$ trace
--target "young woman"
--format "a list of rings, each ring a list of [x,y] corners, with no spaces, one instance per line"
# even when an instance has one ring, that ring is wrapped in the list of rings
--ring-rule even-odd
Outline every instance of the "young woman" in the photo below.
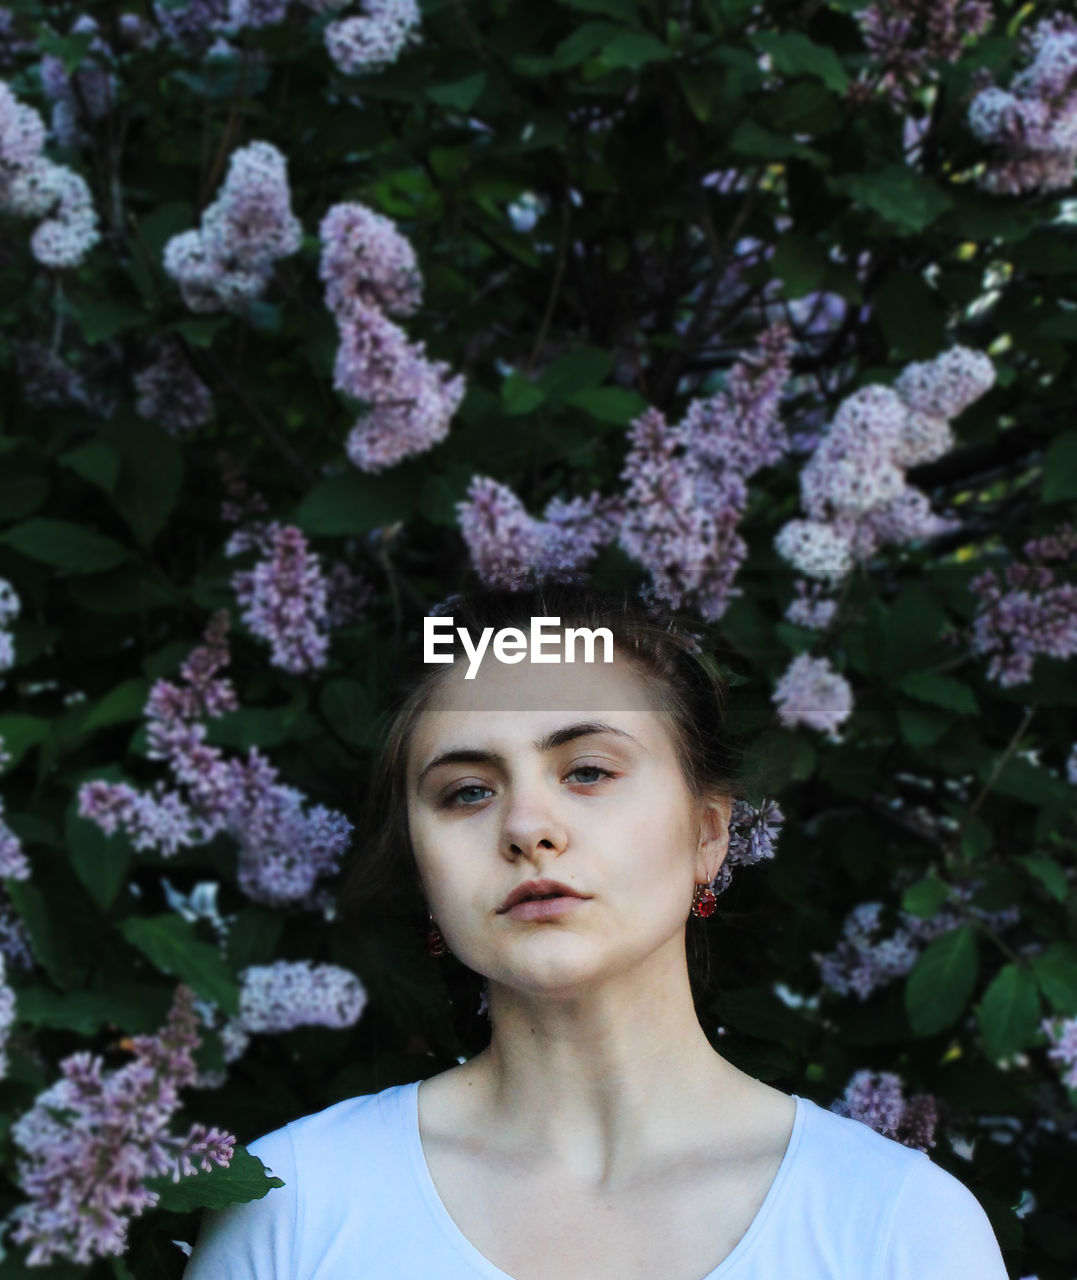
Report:
[[[415,879],[429,914],[433,954],[446,947],[488,983],[490,1044],[469,1061],[427,1079],[347,1100],[262,1137],[250,1147],[286,1186],[207,1218],[184,1280],[785,1280],[1005,1280],[1006,1270],[988,1219],[970,1190],[923,1154],[803,1098],[763,1084],[722,1058],[700,1027],[692,999],[686,945],[689,914],[704,917],[728,851],[732,803],[740,795],[723,729],[723,683],[692,640],[637,609],[570,592],[478,595],[452,608],[453,624],[477,641],[485,627],[529,629],[531,617],[560,617],[561,626],[610,630],[614,661],[538,663],[501,661],[489,650],[470,680],[467,660],[429,666],[400,708],[388,736],[374,793],[378,816],[369,856]]]

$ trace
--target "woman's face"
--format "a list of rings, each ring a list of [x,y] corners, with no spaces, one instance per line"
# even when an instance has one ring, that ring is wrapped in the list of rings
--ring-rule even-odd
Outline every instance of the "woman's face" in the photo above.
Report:
[[[715,875],[727,848],[728,802],[700,810],[684,781],[667,721],[638,670],[618,655],[612,663],[542,665],[484,662],[473,681],[463,679],[463,663],[456,663],[420,717],[411,739],[408,760],[408,821],[417,864],[428,904],[450,949],[468,966],[493,980],[534,991],[570,990],[637,965],[663,947],[683,956],[683,932],[696,884]],[[555,879],[586,897],[562,913],[544,920],[522,919],[501,909],[508,893],[526,880]]]

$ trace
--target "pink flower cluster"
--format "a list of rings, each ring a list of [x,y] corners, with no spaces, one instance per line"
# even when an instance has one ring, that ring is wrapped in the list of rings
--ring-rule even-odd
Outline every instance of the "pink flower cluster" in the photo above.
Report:
[[[450,422],[465,393],[464,377],[449,378],[449,367],[443,362],[430,362],[425,355],[425,343],[410,343],[402,329],[390,320],[388,315],[409,316],[420,306],[422,285],[414,252],[388,219],[356,203],[334,205],[322,220],[320,276],[326,286],[326,303],[336,319],[340,340],[334,371],[334,387],[349,398],[370,406],[354,424],[346,443],[347,456],[361,471],[378,472],[409,456],[429,450],[447,435]]]
[[[930,362],[910,364],[891,387],[871,385],[852,393],[841,405],[802,469],[800,479],[801,503],[807,517],[787,521],[774,540],[779,555],[802,573],[836,584],[857,561],[865,561],[884,545],[907,542],[953,529],[956,523],[933,514],[925,494],[907,482],[904,470],[939,458],[954,445],[950,421],[994,384],[994,368],[985,355],[957,345]]]
[[[132,378],[137,395],[135,410],[141,417],[157,423],[174,436],[189,434],[210,421],[214,415],[212,394],[196,373],[178,343],[159,343],[154,360]]]
[[[34,1104],[12,1127],[12,1138],[25,1155],[17,1161],[18,1182],[29,1201],[13,1209],[14,1243],[31,1246],[26,1263],[31,1267],[47,1265],[55,1256],[79,1263],[125,1252],[129,1221],[157,1203],[160,1195],[144,1186],[147,1179],[170,1174],[174,1180],[231,1163],[236,1139],[230,1134],[195,1123],[183,1137],[170,1132],[168,1126],[181,1104],[180,1091],[194,1083],[196,1076],[193,1054],[200,1042],[192,992],[182,986],[177,989],[168,1022],[157,1034],[132,1037],[126,1044],[136,1056],[130,1064],[110,1072],[101,1057],[81,1051],[60,1063],[61,1079],[39,1095]]]
[[[55,164],[42,154],[46,128],[38,112],[18,102],[6,83],[0,80],[0,210],[40,220],[30,239],[31,252],[41,264],[51,268],[64,269],[79,266],[99,239],[98,222],[90,191],[84,179],[66,166]]]
[[[485,584],[517,590],[532,578],[567,583],[578,579],[600,548],[616,536],[618,504],[601,498],[597,493],[567,502],[556,497],[548,503],[541,519],[530,516],[519,498],[506,486],[487,477],[474,476],[465,501],[457,504],[459,523],[474,568]]]
[[[245,1052],[252,1034],[282,1034],[302,1026],[321,1026],[342,1030],[355,1025],[367,1004],[367,994],[359,979],[350,971],[332,964],[314,964],[309,960],[291,962],[280,960],[267,965],[249,967],[240,973],[240,1004],[238,1016],[228,1022],[222,1030],[226,1062],[233,1062]]]
[[[659,410],[649,409],[630,425],[630,448],[622,472],[624,492],[611,498],[591,497],[548,503],[542,521],[529,516],[519,499],[505,486],[488,478],[474,477],[465,503],[458,504],[459,520],[474,568],[486,584],[514,587],[530,576],[566,580],[578,575],[603,545],[617,538],[622,548],[649,572],[651,598],[675,608],[691,603],[709,620],[720,616],[734,591],[732,583],[748,549],[735,530],[747,506],[747,481],[756,471],[781,459],[788,446],[778,413],[781,389],[789,373],[789,334],[783,326],[775,326],[760,336],[758,353],[737,363],[730,372],[727,391],[691,402],[682,422],[672,428]]]
[[[877,66],[869,68],[858,86],[875,85],[897,104],[908,104],[911,91],[933,75],[933,63],[956,62],[971,39],[981,36],[991,25],[993,14],[989,0],[875,0],[856,14],[865,44]]]
[[[1018,195],[1023,193],[1060,191],[1072,185],[1077,167],[1077,19],[1070,14],[1055,13],[1043,18],[1022,34],[1021,50],[1029,65],[1014,76],[1008,91],[992,83],[989,74],[981,79],[982,87],[969,106],[968,119],[972,132],[995,151],[980,184],[994,194]]]
[[[1027,542],[1023,549],[1031,564],[1012,563],[1005,571],[1005,592],[995,571],[989,569],[971,581],[970,588],[981,600],[973,624],[972,650],[978,655],[991,655],[987,675],[1005,689],[1030,681],[1036,655],[1065,659],[1077,654],[1077,582],[1055,582],[1055,572],[1046,562],[1057,559],[1060,563],[1071,561],[1077,551],[1077,527],[1065,523],[1054,534]]]
[[[408,44],[422,42],[417,30],[422,17],[416,0],[364,0],[364,14],[338,19],[328,26],[325,33],[326,47],[335,65],[345,74],[378,72],[397,60]]]
[[[1077,1091],[1077,1016],[1057,1020],[1049,1017],[1041,1022],[1040,1027],[1047,1037],[1051,1046],[1047,1052],[1048,1059],[1067,1069],[1062,1076],[1062,1082],[1066,1088]]]
[[[862,902],[848,914],[843,924],[842,938],[831,952],[812,955],[819,969],[823,986],[840,996],[855,994],[862,1003],[877,989],[910,972],[925,944],[960,926],[968,915],[999,931],[1018,922],[1018,908],[1007,908],[997,912],[985,911],[969,903],[979,884],[951,886],[951,896],[956,904],[964,907],[964,914],[946,904],[930,920],[899,910],[900,924],[890,936],[881,937],[883,904],[879,902]]]
[[[211,312],[223,309],[239,313],[266,291],[276,260],[297,252],[302,242],[302,227],[291,211],[291,199],[285,156],[270,143],[257,141],[232,153],[226,178],[216,200],[202,214],[201,227],[170,238],[163,254],[165,272],[178,282],[185,304],[194,312]]]
[[[802,725],[825,732],[832,742],[840,741],[838,730],[852,712],[854,703],[852,689],[845,677],[835,671],[827,657],[814,658],[802,652],[790,664],[780,679],[772,695],[772,700],[778,708],[779,721],[788,729]]]
[[[885,1136],[924,1152],[935,1145],[935,1133],[938,1122],[937,1102],[933,1094],[923,1093],[904,1098],[902,1079],[896,1073],[862,1070],[855,1073],[847,1085],[842,1097],[831,1104],[829,1110],[836,1114],[860,1121]]]
[[[173,780],[171,790],[161,781],[152,793],[139,792],[127,783],[87,782],[79,789],[79,813],[110,834],[122,828],[137,850],[157,849],[166,857],[185,847],[204,843],[221,832],[230,834],[239,844],[238,887],[254,901],[272,907],[290,906],[321,907],[315,886],[320,877],[337,872],[353,828],[343,815],[319,805],[308,808],[301,792],[280,782],[278,772],[256,748],[250,748],[246,759],[230,759],[207,741],[205,719],[217,717],[238,707],[231,682],[216,675],[228,663],[227,614],[221,611],[207,629],[205,645],[194,650],[182,667],[183,686],[158,679],[151,690],[146,708],[150,758],[166,761]]]

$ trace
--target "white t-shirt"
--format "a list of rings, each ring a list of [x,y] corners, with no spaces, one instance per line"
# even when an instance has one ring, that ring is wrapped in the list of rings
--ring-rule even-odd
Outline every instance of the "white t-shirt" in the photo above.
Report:
[[[513,1280],[476,1250],[452,1220],[432,1181],[420,1140],[417,1081],[353,1098],[292,1122],[248,1146],[285,1184],[259,1200],[208,1214],[183,1280]],[[968,1187],[920,1152],[881,1135],[862,1122],[837,1115],[796,1094],[797,1107],[791,1137],[778,1172],[750,1228],[728,1256],[704,1280],[1008,1280],[1001,1252],[985,1212]]]

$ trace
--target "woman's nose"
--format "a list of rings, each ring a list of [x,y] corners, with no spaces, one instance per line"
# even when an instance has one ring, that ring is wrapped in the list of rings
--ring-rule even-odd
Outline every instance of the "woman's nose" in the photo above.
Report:
[[[509,857],[532,856],[539,851],[544,851],[547,855],[561,853],[567,844],[568,836],[564,822],[557,813],[553,798],[545,796],[539,788],[532,786],[525,789],[516,789],[506,811],[502,829],[502,849]]]

